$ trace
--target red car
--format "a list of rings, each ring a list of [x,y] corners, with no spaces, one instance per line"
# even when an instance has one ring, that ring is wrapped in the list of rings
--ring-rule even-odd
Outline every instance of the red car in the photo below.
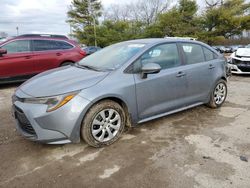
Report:
[[[47,70],[62,66],[74,64],[86,56],[86,52],[79,47],[76,42],[69,39],[65,36],[61,35],[38,35],[31,34],[29,35],[23,35],[13,38],[2,43],[0,43],[0,83],[14,82],[18,81],[22,81],[27,79],[37,74]]]

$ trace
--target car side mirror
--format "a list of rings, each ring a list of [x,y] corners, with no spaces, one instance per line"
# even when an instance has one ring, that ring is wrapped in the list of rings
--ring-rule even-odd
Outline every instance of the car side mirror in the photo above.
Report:
[[[0,49],[0,57],[1,57],[5,54],[7,54],[7,50],[3,49]]]
[[[161,70],[161,66],[159,64],[153,63],[148,63],[144,65],[143,65],[141,69],[141,78],[143,79],[147,78],[147,75],[150,74],[155,74],[160,72]]]

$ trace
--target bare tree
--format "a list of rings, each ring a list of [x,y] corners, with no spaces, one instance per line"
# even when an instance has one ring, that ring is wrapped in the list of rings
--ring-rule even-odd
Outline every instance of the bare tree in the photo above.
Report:
[[[163,12],[166,11],[170,4],[170,1],[154,0],[140,0],[134,5],[136,8],[135,10],[139,17],[139,19],[146,23],[148,25],[155,22],[158,14]]]
[[[222,5],[224,2],[223,0],[205,0],[206,6],[208,8],[214,8],[214,7]]]
[[[105,18],[116,20],[123,20],[123,21],[127,20],[140,21],[148,25],[155,22],[156,20],[157,15],[161,13],[166,11],[170,6],[172,0],[139,0],[136,2],[132,2],[128,4],[122,5],[114,4],[109,7],[106,11],[105,15],[108,16]]]

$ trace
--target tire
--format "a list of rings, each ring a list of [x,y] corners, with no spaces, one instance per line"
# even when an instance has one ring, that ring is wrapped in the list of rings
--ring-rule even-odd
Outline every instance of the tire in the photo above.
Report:
[[[209,106],[211,108],[218,108],[222,106],[225,101],[225,100],[227,96],[227,82],[224,80],[222,79],[218,81],[215,86],[213,90],[210,95],[210,100],[208,104],[207,102],[207,106]]]
[[[60,65],[61,67],[63,66],[67,66],[70,65],[71,66],[75,63],[71,62],[65,62]]]
[[[110,100],[104,100],[92,106],[85,116],[85,117],[82,123],[81,130],[81,134],[86,143],[94,147],[101,147],[109,145],[113,143],[117,140],[118,140],[124,130],[126,119],[124,111],[122,107],[117,103]]]

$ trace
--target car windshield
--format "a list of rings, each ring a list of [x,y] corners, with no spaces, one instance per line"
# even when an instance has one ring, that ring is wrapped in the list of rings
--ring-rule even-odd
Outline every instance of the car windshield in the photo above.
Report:
[[[81,60],[78,64],[80,66],[94,69],[105,70],[114,70],[118,68],[126,62],[136,54],[144,48],[145,44],[139,43],[134,43],[122,42],[124,43],[120,43],[112,45],[101,50]]]

